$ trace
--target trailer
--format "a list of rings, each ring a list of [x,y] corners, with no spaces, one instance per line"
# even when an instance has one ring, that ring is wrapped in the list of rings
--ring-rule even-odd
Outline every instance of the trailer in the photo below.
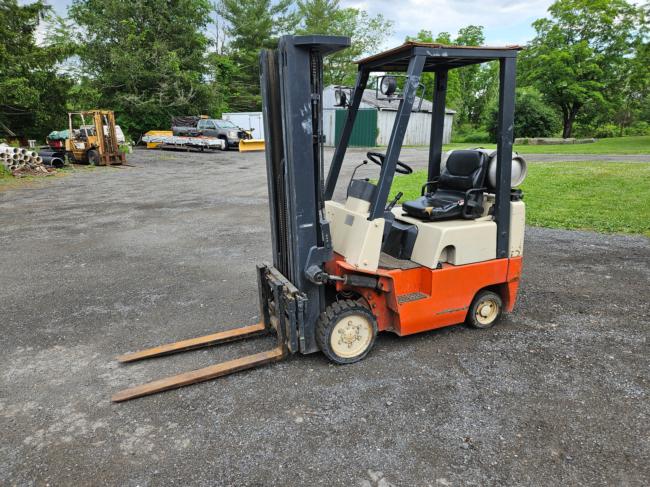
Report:
[[[142,137],[142,141],[146,143],[148,148],[185,150],[189,151],[194,150],[204,151],[205,150],[225,150],[225,141],[221,138],[202,136],[181,136],[173,135],[173,131],[149,131]]]

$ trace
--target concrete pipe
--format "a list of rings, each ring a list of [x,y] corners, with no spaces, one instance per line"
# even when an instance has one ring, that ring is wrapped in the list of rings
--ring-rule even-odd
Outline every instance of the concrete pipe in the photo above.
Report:
[[[21,154],[17,153],[15,153],[12,155],[12,159],[15,161],[21,161],[22,159],[22,158]]]
[[[29,156],[33,158],[36,158],[39,154],[37,152],[33,151],[28,151]]]
[[[56,157],[52,156],[42,156],[42,162],[47,165],[51,166],[55,168],[60,168],[64,167],[64,162],[63,158]]]
[[[20,148],[19,151],[19,153],[23,155],[23,156],[28,155],[28,150],[24,148]]]
[[[42,164],[43,161],[41,157],[37,155],[33,159],[34,162],[38,164]]]

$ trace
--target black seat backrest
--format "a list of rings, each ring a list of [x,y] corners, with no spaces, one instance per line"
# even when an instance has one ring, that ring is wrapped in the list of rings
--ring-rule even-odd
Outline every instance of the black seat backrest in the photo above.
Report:
[[[483,187],[489,159],[486,153],[476,150],[456,150],[451,152],[447,160],[446,165],[440,176],[439,180],[438,189],[446,189],[462,191],[466,191],[470,189]]]

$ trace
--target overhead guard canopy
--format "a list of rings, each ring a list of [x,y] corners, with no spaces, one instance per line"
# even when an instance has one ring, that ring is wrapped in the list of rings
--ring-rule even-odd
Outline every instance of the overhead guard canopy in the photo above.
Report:
[[[426,72],[451,69],[474,64],[516,56],[523,47],[517,45],[500,47],[459,46],[409,41],[397,47],[356,61],[360,70],[375,71],[390,71],[394,72],[407,71],[410,59],[416,55],[427,56],[422,70]]]

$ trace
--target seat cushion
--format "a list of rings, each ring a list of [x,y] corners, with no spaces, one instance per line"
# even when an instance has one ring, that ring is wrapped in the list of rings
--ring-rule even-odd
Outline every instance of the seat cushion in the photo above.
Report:
[[[485,153],[475,150],[455,150],[449,155],[445,168],[440,175],[438,187],[442,189],[452,189],[464,191],[483,186],[487,168],[488,157]]]
[[[423,196],[415,200],[404,202],[402,206],[403,210],[410,216],[421,219],[430,221],[453,218],[462,218],[464,198],[464,193],[455,191],[446,191],[440,190],[433,194]]]

